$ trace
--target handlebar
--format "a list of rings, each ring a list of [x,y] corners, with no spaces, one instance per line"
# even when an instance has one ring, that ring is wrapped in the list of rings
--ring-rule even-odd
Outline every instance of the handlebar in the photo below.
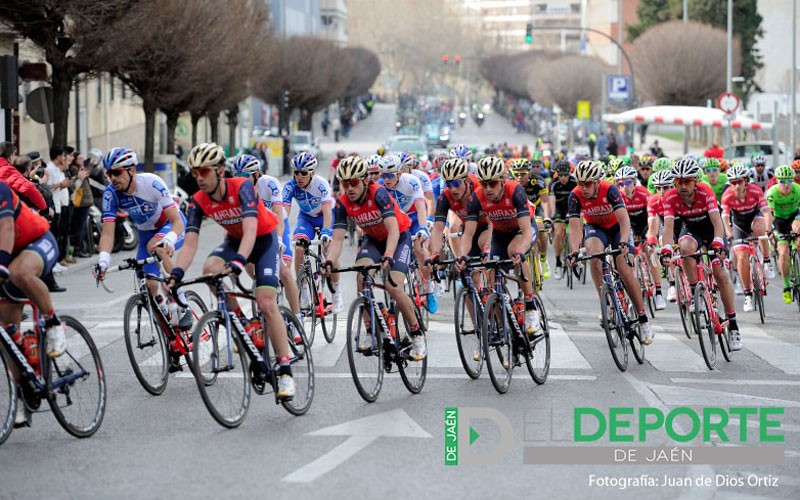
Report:
[[[617,249],[609,250],[600,253],[579,255],[576,259],[576,261],[582,261],[594,259],[602,259],[608,256],[615,256],[621,253],[621,251],[618,247]]]
[[[303,238],[302,238],[295,240],[295,246],[300,246],[304,248],[308,248],[314,246],[322,246],[323,244],[321,240],[310,240]]]
[[[357,272],[363,275],[367,275],[371,271],[380,269],[384,269],[383,268],[382,264],[379,263],[375,264],[356,266],[352,266],[348,268],[343,268],[333,269],[332,272],[334,273]],[[393,287],[398,287],[391,277],[391,273],[384,271],[383,278]]]
[[[130,269],[141,270],[146,265],[153,263],[160,262],[161,260],[159,256],[154,251],[151,256],[144,259],[129,258],[124,260],[124,263],[106,269],[105,273],[122,271]],[[106,285],[103,279],[96,279],[96,285],[101,287],[108,293],[115,293],[115,291]],[[152,278],[156,280],[161,278]]]
[[[195,284],[206,284],[219,286],[226,277],[231,277],[236,287],[241,293],[250,296],[252,292],[242,285],[238,276],[231,273],[218,273],[216,274],[202,276],[188,281],[184,281],[175,284],[171,287],[170,292],[174,300],[183,308],[188,308],[189,306],[181,301],[180,300],[177,292],[180,288]]]

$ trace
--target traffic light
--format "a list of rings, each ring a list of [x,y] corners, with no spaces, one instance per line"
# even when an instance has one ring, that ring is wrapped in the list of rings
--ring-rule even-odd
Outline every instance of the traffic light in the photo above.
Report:
[[[532,33],[533,27],[532,23],[527,23],[526,28],[525,43],[530,44],[532,43],[532,38],[533,40]]]
[[[17,58],[11,55],[0,56],[0,108],[7,109],[12,109],[17,107],[19,103],[18,90],[19,81],[18,72],[18,62]]]
[[[445,64],[447,64],[449,60],[449,55],[446,54],[442,56],[442,62]]]

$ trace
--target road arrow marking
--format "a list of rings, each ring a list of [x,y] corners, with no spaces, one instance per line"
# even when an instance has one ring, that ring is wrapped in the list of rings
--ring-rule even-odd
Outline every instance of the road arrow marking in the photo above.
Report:
[[[307,483],[312,482],[334,469],[376,440],[381,437],[433,438],[401,409],[391,411],[377,414],[314,431],[306,434],[312,436],[348,436],[348,439],[327,453],[283,478],[284,482]]]

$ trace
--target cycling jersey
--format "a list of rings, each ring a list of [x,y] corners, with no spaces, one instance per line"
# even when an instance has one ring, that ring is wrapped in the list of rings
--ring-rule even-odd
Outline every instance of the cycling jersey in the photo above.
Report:
[[[433,187],[432,182],[429,176],[424,172],[418,169],[412,169],[411,174],[416,177],[419,181],[421,185],[422,191],[425,194],[429,193],[433,193]]]
[[[387,239],[389,233],[384,223],[385,219],[393,217],[397,219],[400,233],[408,231],[411,225],[411,221],[384,187],[378,183],[370,182],[362,202],[351,202],[345,194],[340,195],[335,213],[334,229],[347,229],[347,217],[351,217],[361,230],[374,241],[383,241]]]
[[[664,217],[663,197],[655,196],[651,196],[648,200],[647,210],[648,218],[657,217]]]
[[[684,222],[684,228],[690,230],[707,230],[711,225],[709,213],[720,211],[719,210],[714,192],[708,185],[701,183],[697,183],[692,203],[689,205],[683,202],[676,188],[672,188],[663,195],[664,201],[664,218],[671,218],[680,217]]]
[[[425,201],[423,190],[418,178],[411,174],[402,173],[393,189],[383,185],[383,186],[400,207],[401,210],[407,214],[416,214],[417,210],[415,204],[417,200]]]
[[[622,191],[622,197],[628,212],[633,235],[643,236],[647,231],[648,226],[647,223],[648,214],[647,212],[650,195],[646,188],[637,184],[634,190],[633,196],[629,199]]]
[[[534,211],[526,196],[524,188],[515,181],[505,180],[503,195],[498,202],[490,201],[482,189],[475,190],[468,203],[466,221],[479,222],[483,211],[494,231],[504,233],[520,231],[518,219],[525,217],[534,218]]]
[[[0,181],[0,219],[10,217],[14,217],[14,242],[11,254],[15,255],[26,247],[40,238],[48,232],[50,227],[46,219],[31,210],[8,185],[5,181]]]
[[[161,178],[154,174],[146,173],[134,174],[136,185],[133,194],[124,193],[116,190],[113,185],[108,185],[103,194],[103,222],[116,221],[118,210],[126,211],[139,230],[147,231],[157,229],[163,226],[168,220],[164,211],[168,208],[176,206],[175,202]]]
[[[765,167],[761,175],[759,175],[755,167],[751,167],[751,172],[752,182],[758,186],[762,191],[765,191],[768,181],[774,177],[774,173],[771,167]]]
[[[466,220],[468,212],[468,204],[472,194],[466,197],[466,201],[456,200],[448,188],[445,188],[437,201],[435,220],[437,222],[447,222],[448,211],[452,211],[463,223]],[[471,175],[468,180],[472,185],[472,191],[473,193],[481,189],[479,182],[476,177]],[[478,224],[479,228],[483,228],[488,225],[488,219],[485,213],[481,213],[478,218]]]
[[[523,185],[528,200],[536,207],[538,207],[542,200],[542,195],[548,195],[549,191],[545,179],[535,176],[529,180],[529,182]]]
[[[261,175],[256,183],[257,194],[268,210],[272,210],[274,204],[282,205],[283,201],[281,195],[281,186],[279,181],[274,177],[267,175]]]
[[[225,200],[221,202],[213,201],[209,195],[201,191],[196,192],[191,198],[188,209],[186,232],[199,232],[203,218],[209,217],[222,226],[230,237],[241,240],[243,236],[243,219],[250,217],[257,217],[257,236],[262,236],[273,232],[279,223],[275,214],[268,210],[263,203],[259,203],[255,189],[251,180],[246,178],[222,178],[219,182],[226,182]]]
[[[619,189],[610,182],[600,180],[595,198],[586,198],[581,192],[580,187],[575,187],[569,196],[567,218],[576,218],[583,217],[587,224],[605,229],[609,229],[618,224],[615,210],[626,208]]]
[[[564,184],[559,180],[557,179],[550,183],[549,190],[550,194],[554,197],[555,201],[556,212],[565,215],[568,209],[568,202],[570,193],[577,187],[577,180],[574,175],[569,175],[567,182]]]
[[[438,200],[438,199],[441,194],[444,187],[444,182],[441,176],[437,176],[431,179],[432,186],[434,199]]]
[[[768,205],[773,211],[775,217],[785,219],[794,219],[798,211],[798,206],[800,206],[800,185],[793,183],[791,191],[787,195],[783,195],[780,191],[780,185],[772,186],[766,193],[766,200]]]
[[[322,214],[322,209],[324,205],[330,205],[334,203],[330,187],[327,180],[318,175],[314,175],[307,186],[301,189],[294,178],[290,179],[283,187],[282,196],[283,204],[287,209],[291,207],[293,198],[297,203],[301,212],[312,217],[315,217]]]
[[[721,202],[722,196],[726,189],[729,187],[728,182],[727,175],[720,172],[717,184],[711,184],[708,178],[705,174],[702,178],[702,182],[710,186],[714,192],[716,196],[718,203]]]
[[[742,200],[736,196],[734,188],[727,190],[722,197],[722,213],[741,220],[751,218],[761,214],[762,210],[768,207],[764,194],[758,186],[752,183],[748,183],[744,199]]]

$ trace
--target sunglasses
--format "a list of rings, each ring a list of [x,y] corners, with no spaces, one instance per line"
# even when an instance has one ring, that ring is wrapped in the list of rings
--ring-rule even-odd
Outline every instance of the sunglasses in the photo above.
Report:
[[[380,172],[369,172],[369,176],[376,177],[380,176]]]
[[[127,170],[123,168],[118,169],[108,170],[107,171],[107,176],[112,177],[117,177],[123,175],[121,174]]]
[[[719,167],[708,167],[704,169],[704,171],[709,173],[713,172],[717,172],[720,170]]]
[[[445,187],[450,188],[454,188],[456,189],[460,187],[463,183],[463,181],[459,179],[455,180],[445,181]]]
[[[578,181],[576,185],[580,188],[585,188],[594,185],[594,181]]]
[[[311,173],[311,171],[307,171],[301,170],[302,171],[297,171],[293,172],[293,174],[294,176],[305,177],[309,176]]]
[[[778,182],[783,185],[789,185],[793,183],[795,181],[792,179],[782,179],[778,180]]]
[[[201,168],[196,168],[191,170],[191,173],[194,178],[203,177],[205,177],[209,175],[213,170],[213,168],[209,167],[203,167]]]
[[[633,186],[634,185],[634,181],[632,180],[621,180],[617,182],[618,186],[627,187]]]
[[[736,179],[732,180],[729,180],[729,183],[733,186],[737,186],[745,184],[747,182],[743,179]]]
[[[380,174],[382,179],[393,179],[398,176],[397,175],[396,173],[382,173]]]
[[[647,166],[642,166],[641,165],[640,170],[645,171],[650,171],[651,169],[651,167]]]
[[[362,183],[362,179],[354,178],[356,179],[352,179],[342,180],[340,181],[343,186],[346,187],[352,187],[352,188],[356,187]]]
[[[486,181],[480,181],[480,185],[485,188],[489,187],[493,189],[497,188],[501,183],[503,181],[499,180],[490,180]]]
[[[678,185],[690,185],[695,183],[697,179],[691,178],[679,178],[674,181]]]
[[[657,186],[655,189],[658,191],[667,191],[672,188],[668,187],[670,186]]]

